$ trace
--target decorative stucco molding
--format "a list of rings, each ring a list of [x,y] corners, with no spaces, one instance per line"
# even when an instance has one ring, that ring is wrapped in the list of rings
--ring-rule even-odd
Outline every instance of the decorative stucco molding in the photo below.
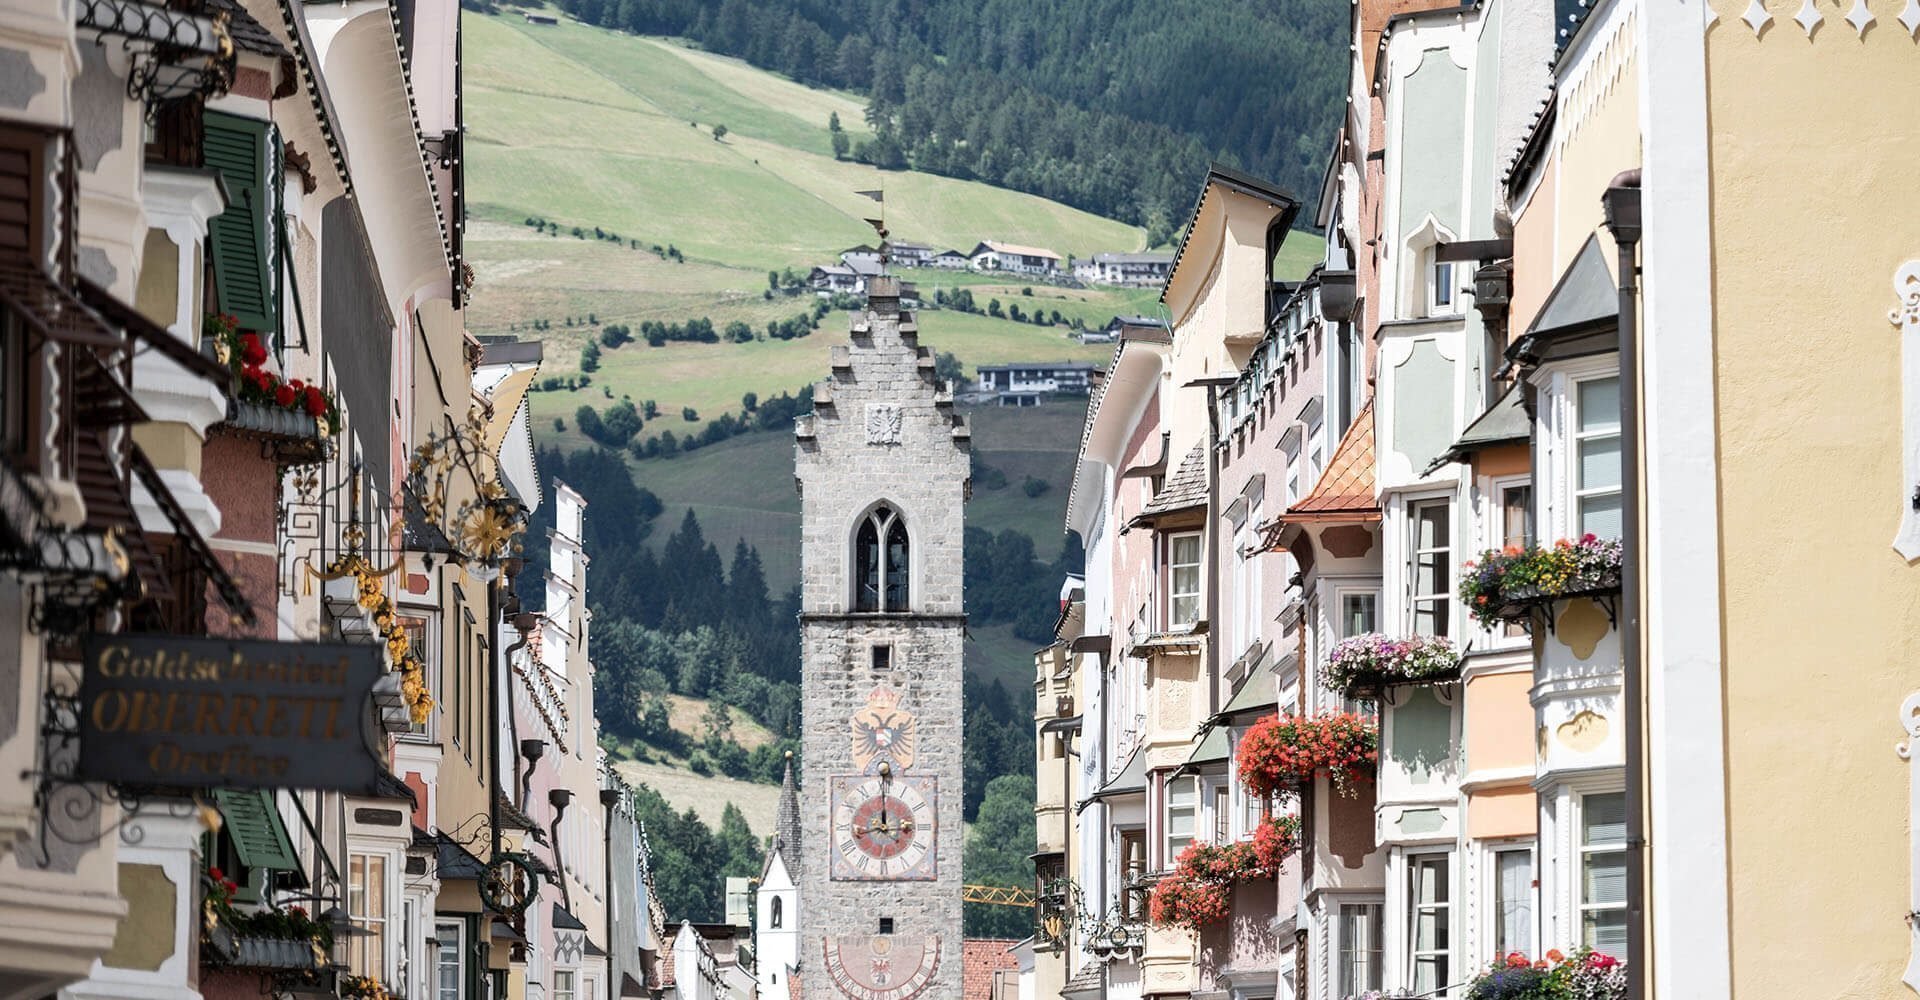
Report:
[[[1906,29],[1910,37],[1916,37],[1916,32],[1920,32],[1920,0],[1907,0],[1906,4],[1898,18],[1899,23]]]
[[[1901,404],[1904,457],[1904,476],[1900,501],[1902,518],[1892,546],[1910,562],[1920,557],[1920,258],[1901,264],[1893,276],[1893,287],[1898,305],[1888,313],[1889,321],[1899,329],[1901,338],[1902,396]]]
[[[1899,721],[1905,731],[1905,738],[1896,744],[1896,753],[1900,758],[1909,762],[1910,777],[1909,818],[1910,850],[1911,854],[1909,867],[1910,889],[1909,911],[1906,918],[1910,937],[1910,957],[1902,979],[1915,993],[1920,993],[1920,768],[1912,765],[1916,744],[1920,744],[1920,690],[1906,696],[1899,709]]]

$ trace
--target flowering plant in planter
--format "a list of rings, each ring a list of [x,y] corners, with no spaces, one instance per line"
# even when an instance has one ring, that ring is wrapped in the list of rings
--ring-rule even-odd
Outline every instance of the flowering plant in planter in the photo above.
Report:
[[[1378,761],[1378,724],[1351,712],[1315,716],[1297,715],[1271,715],[1254,724],[1240,741],[1236,756],[1240,779],[1254,795],[1268,796],[1306,784],[1320,774],[1327,774],[1342,794],[1351,794],[1354,781],[1369,779]]]
[[[1300,845],[1300,820],[1293,816],[1271,816],[1261,822],[1255,831],[1251,842],[1255,863],[1267,873],[1277,873],[1284,861],[1298,850]]]
[[[1619,539],[1602,539],[1590,533],[1575,541],[1560,539],[1551,546],[1509,546],[1501,550],[1486,550],[1477,561],[1466,562],[1458,593],[1474,619],[1486,628],[1524,615],[1525,607],[1567,595],[1608,591],[1619,587],[1623,553]]]
[[[1625,966],[1614,957],[1583,947],[1569,957],[1556,949],[1547,952],[1542,958],[1530,961],[1523,953],[1515,952],[1494,963],[1471,981],[1465,995],[1468,1000],[1623,1000],[1626,990]]]
[[[1407,681],[1448,680],[1458,678],[1460,658],[1457,648],[1445,637],[1417,635],[1398,639],[1379,633],[1368,633],[1343,639],[1330,652],[1322,681],[1329,690],[1345,692]]]
[[[1149,915],[1156,924],[1183,926],[1195,931],[1224,920],[1229,913],[1231,886],[1247,879],[1272,877],[1274,869],[1261,863],[1253,843],[1237,842],[1220,845],[1196,841],[1181,852],[1173,870],[1154,885],[1149,901]]]
[[[373,977],[353,975],[340,978],[338,995],[343,1000],[391,1000],[391,995],[383,983]]]
[[[265,367],[269,352],[256,333],[240,331],[236,316],[211,312],[203,318],[202,338],[212,342],[217,359],[233,371],[237,396],[244,401],[301,414],[314,418],[323,437],[339,432],[339,413],[335,398],[317,385],[309,385],[298,379],[288,381]]]

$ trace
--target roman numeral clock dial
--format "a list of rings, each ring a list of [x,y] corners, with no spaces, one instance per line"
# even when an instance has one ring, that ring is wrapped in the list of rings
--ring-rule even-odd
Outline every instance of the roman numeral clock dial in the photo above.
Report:
[[[933,880],[936,876],[934,847],[936,828],[936,778],[918,775],[868,775],[833,777],[832,804],[834,843],[832,877],[837,880]]]

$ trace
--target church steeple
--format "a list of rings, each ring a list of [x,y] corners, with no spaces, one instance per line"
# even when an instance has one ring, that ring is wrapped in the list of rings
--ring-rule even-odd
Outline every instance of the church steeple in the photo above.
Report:
[[[785,754],[785,768],[770,850],[780,855],[791,876],[797,880],[800,876],[800,848],[801,826],[799,803],[791,750]]]

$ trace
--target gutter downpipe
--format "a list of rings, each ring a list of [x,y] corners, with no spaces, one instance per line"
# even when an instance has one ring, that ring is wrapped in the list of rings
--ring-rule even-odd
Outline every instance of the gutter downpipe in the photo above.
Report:
[[[1642,666],[1642,571],[1639,375],[1637,313],[1638,281],[1637,249],[1642,235],[1640,169],[1620,172],[1610,183],[1602,199],[1605,221],[1616,241],[1618,256],[1618,338],[1621,423],[1622,517],[1622,553],[1623,557],[1620,635],[1625,716],[1626,932],[1628,947],[1626,1000],[1643,1000],[1647,995],[1649,956],[1645,931],[1646,859],[1644,712]]]

